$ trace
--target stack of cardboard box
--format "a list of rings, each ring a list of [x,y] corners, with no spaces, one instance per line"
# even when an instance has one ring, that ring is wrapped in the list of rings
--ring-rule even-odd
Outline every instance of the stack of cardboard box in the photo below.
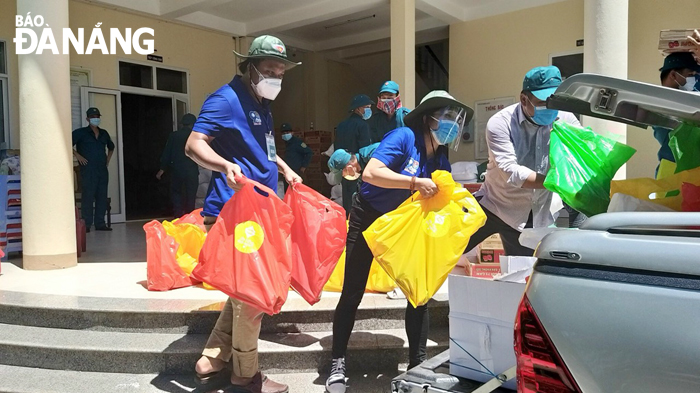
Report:
[[[688,39],[688,36],[693,36],[694,30],[691,29],[687,30],[661,30],[660,34],[658,50],[665,56],[671,53],[678,52],[688,52],[694,49],[695,45]]]
[[[491,278],[496,274],[501,273],[500,264],[500,256],[505,254],[500,235],[494,234],[483,241],[478,247],[478,262],[471,265],[472,277]]]

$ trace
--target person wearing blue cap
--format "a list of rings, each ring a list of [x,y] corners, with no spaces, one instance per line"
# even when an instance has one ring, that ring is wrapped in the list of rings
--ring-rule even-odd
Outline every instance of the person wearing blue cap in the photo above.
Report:
[[[237,67],[243,75],[236,75],[230,83],[226,84],[206,98],[186,145],[186,154],[204,168],[212,170],[212,176],[202,212],[205,227],[209,230],[214,224],[225,203],[243,186],[240,181],[241,176],[257,181],[276,192],[278,184],[278,171],[289,184],[303,181],[276,153],[273,122],[270,105],[281,90],[282,80],[286,71],[300,64],[288,60],[285,44],[275,36],[263,35],[254,39],[246,56],[233,51],[242,60]],[[196,380],[199,384],[212,384],[214,380],[229,379],[224,371],[227,363],[231,362],[230,386],[225,392],[286,393],[290,390],[287,385],[276,382],[260,373],[258,359],[258,341],[264,312],[245,302],[230,297],[226,302],[200,357],[195,366]]]
[[[355,95],[351,101],[349,108],[350,116],[339,124],[336,128],[334,143],[335,149],[344,149],[351,153],[357,153],[359,149],[371,143],[369,124],[366,122],[372,115],[371,105],[375,103],[365,94]],[[351,205],[352,194],[357,190],[357,181],[352,181],[344,179],[341,182],[343,193],[343,206],[348,215]]]
[[[372,142],[380,142],[384,135],[393,129],[405,126],[404,121],[404,117],[410,110],[402,106],[398,83],[391,81],[386,81],[381,85],[377,99],[377,111],[375,111],[369,121]]]
[[[284,156],[284,159],[288,166],[296,173],[303,174],[308,166],[314,152],[299,138],[293,136],[293,131],[290,123],[283,123],[281,126],[281,138],[285,141],[286,145]],[[284,182],[284,191],[286,192],[289,183]]]
[[[663,66],[659,69],[660,73],[661,85],[668,88],[677,89],[688,91],[696,91],[700,90],[700,66],[693,56],[691,52],[679,52],[669,54],[664,60]],[[652,126],[655,139],[659,142],[660,146],[657,156],[659,161],[663,159],[673,162],[676,162],[669,144],[669,135],[672,130],[662,127]]]
[[[551,130],[555,119],[580,127],[578,119],[571,113],[547,108],[546,101],[555,91],[562,81],[559,69],[554,66],[532,68],[525,76],[519,102],[503,109],[490,118],[486,127],[486,135],[489,157],[485,181],[474,195],[481,205],[487,217],[486,224],[472,236],[465,252],[470,251],[488,237],[496,233],[500,234],[506,255],[532,256],[535,251],[520,244],[519,237],[522,230],[526,227],[547,227],[555,222],[550,210],[553,193],[544,188],[543,183],[550,165],[549,158],[549,143]]]
[[[98,108],[92,107],[86,111],[86,119],[89,124],[72,132],[72,144],[75,148],[73,154],[80,165],[81,185],[82,190],[81,199],[81,213],[86,225],[86,232],[90,232],[94,219],[95,229],[99,231],[109,231],[113,230],[105,224],[105,220],[108,202],[108,187],[109,179],[108,166],[114,151],[115,146],[108,132],[100,127],[101,119],[101,114]]]
[[[349,218],[346,246],[346,263],[342,293],[334,313],[331,373],[326,382],[327,393],[342,393],[346,391],[346,365],[345,358],[358,307],[363,297],[373,257],[362,233],[380,216],[395,209],[417,190],[425,199],[434,196],[438,190],[430,175],[436,170],[451,170],[447,155],[448,145],[458,146],[464,126],[473,117],[473,110],[443,91],[431,91],[415,110],[407,114],[404,120],[407,126],[395,129],[386,134],[365,166],[362,175],[363,181],[359,190],[353,197]],[[415,367],[426,359],[426,350],[429,320],[427,305],[415,307],[407,303],[405,324],[409,349],[409,368]],[[349,159],[346,153],[338,166]]]
[[[188,113],[183,116],[181,120],[181,126],[168,137],[166,144],[161,156],[160,169],[156,174],[156,179],[160,180],[167,169],[171,172],[171,198],[173,206],[174,217],[178,218],[194,210],[198,183],[199,169],[198,165],[185,155],[185,145],[188,138],[196,121],[196,117],[192,114]]]
[[[362,148],[356,154],[352,154],[344,149],[335,150],[329,159],[328,166],[332,173],[341,178],[348,180],[359,180],[358,189],[361,182],[361,174],[377,148],[381,144],[377,143],[374,143],[370,145]]]

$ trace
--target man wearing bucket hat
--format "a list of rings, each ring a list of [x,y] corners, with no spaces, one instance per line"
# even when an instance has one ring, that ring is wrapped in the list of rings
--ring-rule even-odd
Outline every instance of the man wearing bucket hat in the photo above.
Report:
[[[700,90],[700,66],[691,52],[678,52],[669,54],[664,60],[663,66],[659,69],[660,73],[661,85],[669,88],[690,91],[696,91]],[[655,139],[659,142],[660,146],[657,156],[659,161],[664,159],[675,163],[675,158],[669,146],[669,135],[672,130],[667,128],[653,126],[653,131]]]
[[[371,106],[374,102],[367,95],[361,94],[353,97],[349,106],[350,116],[336,127],[334,146],[336,150],[343,149],[353,154],[358,152],[360,148],[367,146],[371,143],[369,123],[365,122],[372,116]],[[341,182],[343,193],[343,205],[348,215],[351,205],[352,194],[357,190],[357,181],[352,181],[344,179]]]
[[[489,156],[486,179],[479,191],[474,194],[481,205],[487,217],[486,224],[472,236],[465,252],[469,251],[488,237],[496,233],[500,234],[507,255],[533,255],[534,250],[522,246],[519,241],[520,232],[526,227],[546,227],[554,223],[554,219],[550,211],[553,193],[543,188],[543,182],[549,168],[549,143],[552,126],[556,119],[580,127],[579,121],[572,113],[548,109],[545,102],[555,91],[562,81],[559,69],[553,66],[533,68],[525,76],[519,102],[503,109],[491,117],[486,126],[486,134]]]
[[[384,135],[393,129],[405,126],[404,121],[404,117],[410,110],[402,106],[399,90],[399,84],[393,81],[386,81],[381,85],[377,98],[377,111],[375,111],[369,121],[372,142],[380,142]]]
[[[280,91],[284,72],[300,64],[289,60],[283,42],[276,37],[265,35],[256,38],[252,43],[247,56],[234,52],[242,62],[237,66],[243,75],[236,75],[233,80],[209,96],[204,103],[186,145],[186,154],[201,166],[212,170],[212,178],[203,208],[204,224],[210,229],[223,206],[242,185],[235,180],[241,175],[254,180],[276,191],[279,171],[288,183],[301,182],[301,178],[276,154],[270,105]],[[254,307],[229,297],[196,365],[197,383],[206,384],[225,376],[222,371],[228,361],[232,360],[231,386],[225,392],[288,393],[288,386],[273,381],[261,374],[258,365],[258,341],[263,313]]]
[[[346,391],[346,366],[345,359],[349,339],[354,326],[356,312],[363,296],[373,258],[372,254],[362,234],[375,220],[384,214],[395,209],[415,191],[428,198],[436,194],[437,188],[431,179],[432,171],[451,169],[447,156],[448,146],[458,147],[463,128],[473,115],[473,110],[455,99],[444,91],[434,91],[426,95],[416,109],[406,115],[405,122],[407,126],[395,129],[386,134],[364,169],[360,191],[353,196],[346,247],[346,267],[342,293],[334,314],[331,374],[325,383],[328,393],[341,393]],[[406,310],[406,329],[409,345],[409,367],[414,367],[426,359],[426,347],[428,331],[428,317],[427,306],[414,307],[409,303]]]

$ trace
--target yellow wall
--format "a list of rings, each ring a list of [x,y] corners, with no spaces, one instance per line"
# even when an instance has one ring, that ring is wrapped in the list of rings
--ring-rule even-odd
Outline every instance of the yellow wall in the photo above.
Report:
[[[108,40],[107,28],[117,28],[122,32],[127,28],[149,27],[154,29],[156,54],[163,57],[163,63],[147,61],[146,56],[132,52],[131,56],[123,54],[120,47],[117,55],[105,55],[99,52],[88,55],[78,55],[71,49],[71,67],[91,69],[93,86],[118,90],[118,59],[128,59],[155,66],[168,66],[189,71],[190,78],[189,83],[190,112],[198,114],[202,104],[207,95],[231,80],[235,72],[235,57],[232,52],[235,47],[235,40],[229,35],[182,25],[140,15],[117,11],[109,8],[75,1],[71,1],[69,5],[70,19],[70,28],[75,32],[79,28],[85,28],[86,44],[92,28],[98,22],[102,22],[102,30]],[[14,17],[16,13],[16,0],[0,0],[0,40],[7,41],[11,91],[9,99],[10,103],[11,139],[13,147],[19,148],[19,131],[17,58],[12,40],[15,34]]]
[[[493,98],[512,96],[517,100],[522,87],[522,81],[526,72],[533,67],[549,65],[549,54],[576,50],[576,40],[583,38],[583,0],[571,0],[546,6],[533,8],[487,18],[450,25],[449,55],[450,85],[449,92],[456,98],[471,106],[477,101]],[[451,153],[450,161],[474,160],[474,143],[461,144],[457,153]]]
[[[629,0],[629,62],[628,79],[641,81],[658,85],[660,73],[659,69],[663,63],[663,58],[657,49],[660,29],[696,28],[700,27],[700,2],[696,0],[666,0],[662,2],[655,0]],[[653,176],[658,162],[656,154],[660,145],[653,137],[651,129],[644,130],[632,126],[628,127],[627,143],[638,150],[627,165],[627,178]]]

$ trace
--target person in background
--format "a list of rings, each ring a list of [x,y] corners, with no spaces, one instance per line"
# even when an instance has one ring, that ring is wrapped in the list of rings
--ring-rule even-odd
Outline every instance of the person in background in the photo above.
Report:
[[[393,129],[405,126],[404,121],[405,115],[411,111],[402,106],[399,90],[399,85],[393,81],[386,81],[381,85],[377,98],[377,109],[368,122],[370,127],[371,139],[373,143],[380,142],[384,135]]]
[[[474,194],[487,216],[486,224],[471,237],[465,253],[471,250],[488,237],[496,233],[500,234],[506,255],[532,256],[535,251],[520,244],[519,235],[525,227],[546,228],[555,222],[550,210],[553,193],[543,187],[543,183],[549,168],[549,147],[550,135],[554,121],[559,120],[580,127],[579,121],[572,113],[548,109],[545,103],[562,81],[559,69],[554,66],[532,68],[527,74],[524,79],[519,103],[506,107],[491,117],[486,125],[486,135],[489,157],[487,173],[481,188]]]
[[[160,169],[155,176],[159,181],[166,170],[171,170],[171,198],[173,206],[174,217],[178,218],[194,210],[198,183],[199,169],[198,165],[185,155],[185,146],[196,120],[195,115],[187,113],[181,119],[181,127],[169,136],[163,152],[161,156]]]
[[[82,190],[81,199],[81,213],[86,225],[86,232],[89,232],[94,220],[95,229],[99,231],[109,231],[113,229],[106,226],[105,219],[108,201],[108,187],[109,179],[108,166],[115,148],[110,136],[106,130],[99,128],[101,121],[101,115],[98,108],[92,107],[86,111],[86,119],[90,125],[72,131],[72,144],[75,148],[73,154],[80,165],[81,185]]]
[[[459,142],[463,128],[473,115],[473,110],[456,100],[445,91],[431,91],[421,102],[417,108],[406,116],[405,123],[408,127],[401,127],[387,133],[364,168],[362,185],[359,192],[354,195],[349,218],[349,228],[346,246],[346,264],[342,293],[334,314],[331,374],[325,384],[328,393],[342,393],[346,391],[346,363],[345,358],[358,307],[362,299],[368,278],[373,256],[362,234],[377,218],[395,209],[417,190],[425,199],[436,195],[438,190],[430,175],[436,170],[451,170],[447,155],[447,145]],[[408,302],[406,310],[406,330],[409,347],[409,368],[413,368],[426,359],[426,349],[429,319],[427,305],[414,307]]]
[[[697,91],[696,83],[700,77],[696,74],[700,73],[700,65],[695,60],[692,53],[688,52],[679,52],[669,54],[664,60],[663,66],[659,69],[660,75],[661,85],[668,88],[677,89],[688,91]],[[669,135],[672,130],[667,128],[653,126],[653,131],[655,139],[659,142],[660,146],[657,156],[659,161],[663,159],[673,162],[676,162],[669,144]]]
[[[313,155],[313,151],[299,138],[293,136],[292,126],[288,123],[283,123],[281,126],[282,138],[286,144],[284,159],[287,164],[295,173],[304,174]],[[285,181],[284,184],[284,191],[286,192],[288,185]]]
[[[366,95],[363,94],[353,97],[349,107],[350,116],[336,127],[334,142],[335,150],[342,149],[354,154],[361,148],[371,144],[370,129],[366,120],[370,119],[372,115],[371,105],[375,103]],[[348,215],[351,207],[352,194],[357,190],[357,180],[352,181],[343,179],[341,183],[343,191],[343,205]]]
[[[233,51],[243,61],[237,66],[242,75],[235,75],[233,80],[209,96],[204,103],[186,145],[186,154],[204,168],[212,170],[212,177],[202,214],[207,231],[211,228],[224,205],[241,187],[240,175],[258,182],[277,192],[278,172],[283,174],[288,183],[301,182],[301,178],[280,158],[276,156],[273,131],[273,122],[270,105],[281,90],[282,79],[286,71],[300,64],[290,61],[287,57],[286,48],[281,40],[273,36],[262,35],[252,41],[247,57]],[[210,383],[226,369],[226,362],[232,361],[231,387],[225,392],[270,393],[287,393],[289,389],[287,385],[272,381],[260,372],[258,362],[258,340],[264,313],[245,302],[230,298],[226,302],[202,354],[195,367],[196,381],[202,384]]]

